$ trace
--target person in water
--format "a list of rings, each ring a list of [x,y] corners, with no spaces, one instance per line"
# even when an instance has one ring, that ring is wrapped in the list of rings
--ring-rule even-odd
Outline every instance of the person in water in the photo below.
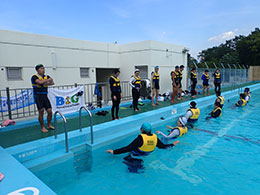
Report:
[[[245,99],[245,94],[240,94],[240,98],[236,104],[234,104],[238,107],[241,107],[246,105],[247,103],[247,101]]]
[[[215,102],[219,102],[220,104],[221,109],[222,109],[224,104],[225,100],[223,96],[221,96],[221,92],[217,91],[216,94],[217,100],[216,98]]]
[[[245,99],[247,102],[248,103],[249,102],[251,98],[250,89],[249,88],[245,88],[244,91]]]
[[[193,101],[191,102],[190,103],[190,109],[188,109],[185,115],[185,119],[186,118],[188,123],[192,123],[197,121],[200,115],[200,109],[196,107],[196,103],[197,102]]]
[[[222,110],[220,106],[220,103],[219,102],[215,102],[214,106],[214,110],[209,114],[212,116],[206,117],[206,121],[207,120],[211,118],[216,118],[222,115]]]
[[[166,135],[160,131],[156,131],[156,133],[161,135],[165,138],[170,139],[174,139],[183,135],[187,133],[188,132],[188,128],[185,126],[187,122],[187,119],[186,118],[182,116],[182,118],[181,116],[177,122],[177,126],[175,127],[167,126],[170,130],[169,134],[167,135]]]
[[[207,88],[207,95],[211,95],[209,93],[209,80],[210,78],[208,72],[210,71],[206,70],[205,71],[201,78],[203,81],[203,93],[205,97],[206,95],[205,91]]]
[[[148,155],[155,150],[156,146],[157,147],[161,149],[164,149],[175,146],[180,142],[178,141],[174,141],[173,143],[169,144],[163,144],[159,138],[158,139],[157,135],[152,133],[152,128],[150,124],[148,123],[143,123],[140,129],[141,130],[141,134],[140,134],[127,146],[114,150],[110,149],[106,151],[107,153],[116,154],[114,155],[131,152],[128,156],[124,158],[124,162],[128,167],[129,171],[137,173],[139,169],[143,169],[143,160],[141,159],[133,158],[139,156],[144,156]]]

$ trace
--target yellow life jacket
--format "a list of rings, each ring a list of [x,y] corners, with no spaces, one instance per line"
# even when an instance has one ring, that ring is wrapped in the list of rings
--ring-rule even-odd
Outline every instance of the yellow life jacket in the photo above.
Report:
[[[141,134],[143,141],[143,145],[137,149],[141,150],[139,151],[147,152],[151,152],[155,149],[157,145],[157,141],[158,139],[156,134],[151,134],[153,135],[149,136],[145,134]]]
[[[215,79],[220,79],[220,73],[215,73]]]
[[[159,73],[153,72],[154,73],[153,80],[155,82],[159,81]]]
[[[223,105],[225,101],[224,97],[222,96],[218,96],[218,97],[220,100],[220,105]]]
[[[247,102],[245,99],[241,99],[243,102],[244,103],[240,106],[245,106]]]
[[[207,74],[203,73],[203,74],[206,78],[208,81],[210,77],[209,78],[209,74]]]
[[[200,109],[196,108],[192,108],[188,109],[191,110],[192,114],[193,115],[189,118],[192,119],[198,119],[200,114]]]
[[[134,76],[136,75],[132,75],[135,79],[136,81],[132,84],[136,85],[140,85],[141,83],[141,78],[139,77]]]
[[[47,80],[48,79],[47,76],[43,75],[45,76],[43,77],[38,74],[33,75],[37,77],[38,77],[39,80]],[[34,87],[41,88],[42,86],[42,85],[36,84],[38,83],[33,83],[32,86]],[[48,85],[43,85],[43,86],[44,87],[48,87]]]
[[[197,78],[197,74],[192,72],[191,73],[191,79],[196,79]]]
[[[183,75],[182,71],[179,71],[179,77],[182,78],[183,76]]]
[[[174,78],[177,79],[179,78],[179,71],[173,71],[174,75],[175,73]]]
[[[223,115],[222,114],[222,110],[220,107],[217,107],[217,108],[213,110],[213,114],[214,113],[218,110],[220,110],[221,112],[219,116]]]
[[[178,137],[179,137],[187,133],[188,132],[188,128],[186,126],[184,127],[180,127],[176,126],[178,127],[174,127],[178,129],[180,133]]]
[[[110,77],[116,82],[114,84],[113,82],[113,87],[117,87],[120,86],[120,82],[119,78],[116,78],[113,76]]]

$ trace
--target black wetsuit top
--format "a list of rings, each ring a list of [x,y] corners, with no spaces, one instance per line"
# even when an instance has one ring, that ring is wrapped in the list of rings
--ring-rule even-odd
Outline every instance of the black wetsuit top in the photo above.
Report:
[[[120,154],[130,152],[142,146],[143,144],[143,139],[141,135],[137,135],[139,136],[134,140],[127,146],[123,147],[119,149],[114,150],[113,153],[114,154]],[[174,146],[173,144],[164,144],[161,142],[159,138],[157,138],[157,147],[162,149]]]
[[[211,117],[216,118],[220,116],[221,112],[221,110],[219,109],[214,112],[211,112]]]

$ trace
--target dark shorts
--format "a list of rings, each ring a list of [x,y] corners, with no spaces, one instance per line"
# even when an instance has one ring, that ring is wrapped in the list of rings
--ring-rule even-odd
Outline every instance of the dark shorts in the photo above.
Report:
[[[160,83],[154,83],[154,88],[156,89],[160,89],[159,84]]]
[[[182,88],[182,83],[180,81],[179,86],[179,88]]]
[[[207,83],[203,83],[203,86],[208,87],[210,85]]]
[[[46,110],[52,107],[51,106],[51,105],[47,95],[34,95],[35,102],[37,107],[38,111],[42,109],[43,108]]]

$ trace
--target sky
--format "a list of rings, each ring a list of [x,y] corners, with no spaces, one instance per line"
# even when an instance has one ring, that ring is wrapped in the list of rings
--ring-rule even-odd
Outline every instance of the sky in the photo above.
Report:
[[[146,40],[155,40],[184,46],[188,48],[193,57],[196,57],[201,50],[216,46],[238,35],[247,35],[256,28],[260,26],[260,1],[254,0],[195,0],[178,1],[176,0],[72,0],[0,0],[0,29],[19,31],[84,40],[112,43],[116,41],[121,44]]]

